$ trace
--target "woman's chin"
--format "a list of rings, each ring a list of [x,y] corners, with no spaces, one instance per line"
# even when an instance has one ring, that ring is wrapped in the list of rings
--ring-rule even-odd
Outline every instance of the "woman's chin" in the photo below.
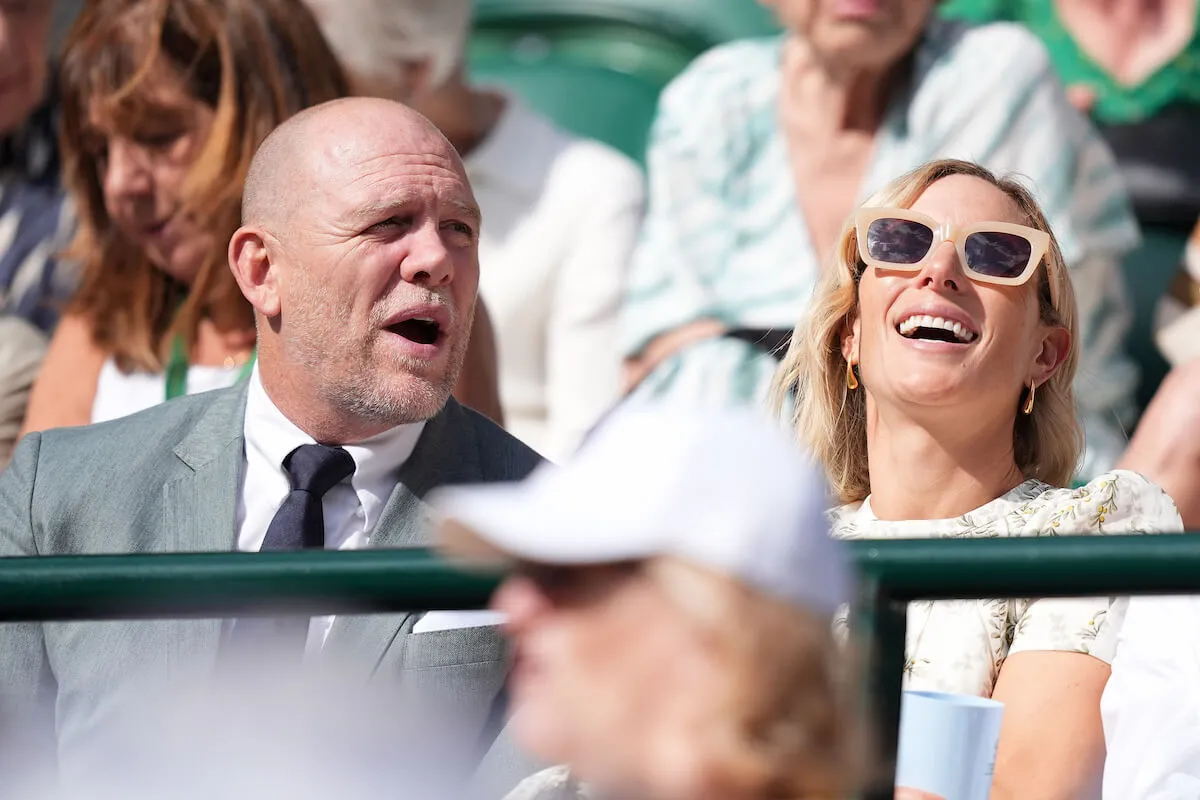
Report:
[[[962,370],[955,372],[943,370],[930,370],[908,375],[903,383],[898,384],[891,394],[901,405],[913,407],[942,407],[955,405],[965,394]]]

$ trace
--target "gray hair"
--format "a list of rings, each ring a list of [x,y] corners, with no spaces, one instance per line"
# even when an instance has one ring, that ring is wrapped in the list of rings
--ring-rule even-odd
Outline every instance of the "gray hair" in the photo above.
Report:
[[[318,21],[327,40],[346,71],[352,75],[385,80],[395,73],[400,62],[427,60],[430,66],[430,87],[439,87],[447,82],[461,62],[470,28],[474,0],[304,0]]]

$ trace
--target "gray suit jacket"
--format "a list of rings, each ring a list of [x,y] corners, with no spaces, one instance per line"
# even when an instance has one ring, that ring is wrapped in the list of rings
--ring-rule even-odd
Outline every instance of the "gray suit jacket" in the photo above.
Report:
[[[236,516],[244,458],[243,426],[246,394],[245,385],[180,399],[123,419],[96,425],[31,434],[19,444],[10,467],[0,476],[0,556],[236,550]],[[0,624],[0,730],[20,719],[20,741],[31,743],[36,731],[56,742],[64,770],[67,753],[86,744],[120,706],[119,696],[132,675],[177,676],[216,666],[222,631],[220,619]],[[365,673],[410,684],[431,708],[443,702],[478,731],[504,679],[506,653],[496,627],[410,633],[420,613],[337,617],[325,650],[351,653]],[[425,495],[434,487],[451,484],[523,479],[539,462],[541,457],[489,421],[452,400],[425,428],[413,454],[399,471],[396,486],[371,537],[372,547],[427,545],[431,529]]]

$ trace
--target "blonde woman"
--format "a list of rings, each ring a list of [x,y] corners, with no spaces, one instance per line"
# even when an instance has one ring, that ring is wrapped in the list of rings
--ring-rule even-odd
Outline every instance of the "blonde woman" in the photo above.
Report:
[[[848,798],[864,778],[866,756],[849,696],[855,685],[845,655],[838,651],[829,622],[852,584],[838,546],[829,537],[823,480],[775,428],[749,412],[705,413],[634,411],[613,416],[566,467],[541,470],[520,486],[451,490],[432,501],[450,517],[443,531],[449,550],[472,555],[499,555],[515,563],[515,571],[497,592],[492,607],[504,614],[515,659],[512,676],[513,733],[530,754],[566,767],[533,776],[509,800],[616,797],[632,800],[742,800]]]
[[[935,161],[902,176],[868,201],[842,231],[832,267],[820,282],[810,313],[797,329],[774,388],[778,408],[795,396],[793,423],[799,437],[825,466],[842,506],[834,514],[834,534],[844,539],[1021,536],[1176,531],[1182,527],[1174,505],[1160,489],[1131,471],[1108,472],[1078,490],[1066,489],[1083,445],[1072,392],[1078,344],[1075,300],[1062,256],[1039,205],[1022,185],[964,161]],[[993,798],[1076,798],[1097,788],[1104,754],[1098,701],[1110,671],[1112,633],[1120,623],[1108,599],[1008,599],[920,602],[909,606],[907,687],[991,696],[1006,704]]]

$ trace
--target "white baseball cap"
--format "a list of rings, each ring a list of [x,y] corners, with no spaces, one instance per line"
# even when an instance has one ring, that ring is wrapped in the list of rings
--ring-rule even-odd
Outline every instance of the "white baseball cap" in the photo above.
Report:
[[[829,497],[823,474],[777,427],[750,411],[704,411],[644,407],[621,411],[608,418],[565,466],[541,465],[524,482],[441,489],[430,497],[433,506],[447,517],[440,534],[445,548],[454,553],[571,566],[638,560],[660,555],[676,556],[736,578],[754,588],[816,612],[831,613],[850,598],[853,582],[842,545],[831,538],[826,513]]]

